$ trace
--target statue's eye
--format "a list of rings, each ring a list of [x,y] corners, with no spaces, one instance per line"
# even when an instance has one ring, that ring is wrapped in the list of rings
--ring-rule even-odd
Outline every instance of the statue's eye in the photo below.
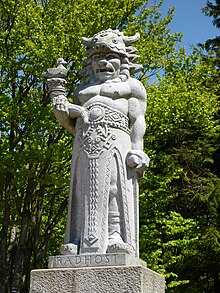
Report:
[[[98,38],[94,38],[93,41],[93,43],[96,43],[98,40]]]
[[[114,39],[113,37],[112,42],[116,44],[117,42],[118,44],[118,41],[115,37]]]

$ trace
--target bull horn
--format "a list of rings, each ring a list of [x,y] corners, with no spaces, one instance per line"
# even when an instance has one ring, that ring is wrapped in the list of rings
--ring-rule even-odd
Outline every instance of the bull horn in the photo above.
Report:
[[[93,40],[92,36],[91,38],[82,37],[82,42],[85,46],[90,47],[92,47],[92,38]]]
[[[123,40],[126,45],[130,45],[130,44],[139,40],[140,36],[140,35],[141,34],[137,33],[133,36],[123,36]]]

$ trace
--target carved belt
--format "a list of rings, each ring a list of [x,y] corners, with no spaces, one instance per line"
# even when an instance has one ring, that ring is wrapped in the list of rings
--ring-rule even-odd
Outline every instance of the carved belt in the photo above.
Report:
[[[76,122],[76,131],[89,125],[89,126],[93,128],[99,125],[105,125],[112,128],[116,128],[124,131],[129,134],[130,133],[129,124],[129,119],[126,115],[119,111],[107,105],[100,103],[94,103],[86,108],[88,115],[89,121],[87,125],[83,120],[82,117],[79,117]]]

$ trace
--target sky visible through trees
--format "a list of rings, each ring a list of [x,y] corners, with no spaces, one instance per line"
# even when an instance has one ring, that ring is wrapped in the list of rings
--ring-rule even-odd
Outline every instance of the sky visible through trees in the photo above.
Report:
[[[205,6],[206,2],[205,0],[193,0],[195,1],[187,0],[164,0],[162,5],[160,11],[165,15],[168,9],[173,6],[175,7],[174,16],[172,21],[169,26],[172,32],[182,32],[183,34],[181,45],[185,46],[189,54],[191,50],[191,46],[195,46],[199,43],[204,43],[207,39],[216,37],[219,33],[218,29],[212,25],[212,22],[210,18],[206,16],[202,12],[202,8],[206,7]],[[155,0],[150,0],[149,3],[155,3]]]

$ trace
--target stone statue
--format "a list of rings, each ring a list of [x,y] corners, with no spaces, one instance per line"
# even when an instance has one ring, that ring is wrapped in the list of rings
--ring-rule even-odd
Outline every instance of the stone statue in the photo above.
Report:
[[[142,84],[130,75],[140,70],[141,66],[134,63],[139,56],[135,54],[136,49],[130,45],[139,39],[139,34],[129,37],[116,30],[109,29],[96,34],[90,38],[82,38],[82,42],[87,48],[84,68],[80,73],[85,76],[85,82],[78,86],[73,95],[73,104],[69,102],[65,96],[65,79],[66,73],[65,62],[62,58],[58,58],[58,67],[47,71],[44,75],[47,79],[48,86],[53,103],[54,114],[61,125],[75,135],[72,160],[70,192],[65,240],[61,248],[61,254],[88,254],[123,253],[132,254],[138,257],[138,229],[138,178],[142,176],[149,163],[149,159],[143,151],[143,138],[145,130],[146,93]]]

